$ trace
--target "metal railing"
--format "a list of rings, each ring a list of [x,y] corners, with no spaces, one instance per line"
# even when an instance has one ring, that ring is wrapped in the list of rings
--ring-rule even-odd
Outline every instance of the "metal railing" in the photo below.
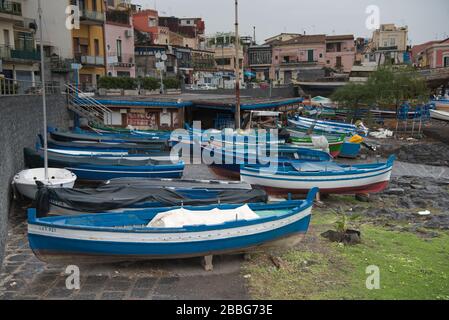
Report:
[[[81,10],[80,13],[80,18],[82,19],[94,21],[104,22],[105,20],[105,13],[97,11],[83,10]]]
[[[75,61],[82,64],[87,65],[95,65],[104,66],[105,64],[104,56],[99,56],[83,55],[78,53],[76,54],[75,55]]]
[[[0,1],[0,13],[4,13],[16,15],[22,16],[22,7],[21,3],[10,1]]]
[[[39,61],[40,59],[40,53],[36,50],[31,50],[15,49],[10,46],[6,45],[0,45],[0,58],[5,59],[15,59],[26,60]]]
[[[95,99],[80,90],[75,86],[71,84],[66,84],[65,86],[68,99],[68,105],[69,109],[81,116],[87,118],[91,122],[96,123],[100,125],[112,125],[112,111],[108,108]]]
[[[43,87],[42,82],[38,81],[20,80],[0,77],[0,96],[28,95],[41,95]],[[45,83],[45,89],[47,95],[59,94],[62,90],[61,83],[53,81],[49,81]]]

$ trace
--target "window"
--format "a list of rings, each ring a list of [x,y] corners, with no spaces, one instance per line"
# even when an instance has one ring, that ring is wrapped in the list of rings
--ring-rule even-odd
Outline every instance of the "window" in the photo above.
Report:
[[[396,44],[395,38],[391,38],[390,41],[390,46],[395,46]]]
[[[96,56],[100,56],[100,48],[99,41],[98,39],[94,39],[94,55]]]
[[[149,17],[148,20],[148,26],[151,27],[156,27],[157,25],[157,19],[153,17]]]
[[[92,0],[92,11],[96,12],[97,10],[97,0]]]
[[[4,38],[5,46],[9,46],[10,44],[10,35],[9,30],[5,29],[4,28],[3,33]]]
[[[122,41],[119,39],[116,40],[117,54],[118,62],[122,62]]]

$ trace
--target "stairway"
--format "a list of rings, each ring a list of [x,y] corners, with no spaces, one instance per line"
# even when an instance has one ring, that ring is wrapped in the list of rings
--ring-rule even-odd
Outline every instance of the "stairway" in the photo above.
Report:
[[[97,126],[107,126],[112,124],[112,111],[108,108],[95,99],[89,96],[80,90],[72,84],[66,84],[65,86],[68,99],[68,103],[67,105],[68,109],[74,112],[81,117],[87,119],[89,123]]]

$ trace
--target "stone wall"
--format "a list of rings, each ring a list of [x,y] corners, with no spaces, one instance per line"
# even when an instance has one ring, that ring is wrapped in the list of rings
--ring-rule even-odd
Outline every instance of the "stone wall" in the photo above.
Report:
[[[11,187],[10,183],[14,175],[24,168],[23,147],[34,147],[36,140],[36,135],[43,132],[42,99],[40,96],[33,96],[16,96],[0,97],[0,269],[3,258],[5,240],[6,242],[8,215],[11,203]],[[47,117],[48,125],[63,128],[68,128],[70,121],[69,111],[66,107],[66,100],[64,95],[52,95],[47,98]]]

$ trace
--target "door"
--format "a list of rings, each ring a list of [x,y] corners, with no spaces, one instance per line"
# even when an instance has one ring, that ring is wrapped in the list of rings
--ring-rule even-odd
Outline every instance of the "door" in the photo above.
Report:
[[[444,63],[443,61],[444,67],[449,67],[449,56],[445,56],[447,57],[444,57]]]
[[[285,71],[284,74],[284,83],[287,84],[291,83],[292,77],[292,72],[290,71]]]
[[[4,29],[3,32],[4,40],[6,48],[7,47],[11,46],[10,45],[10,33],[8,29]]]
[[[308,50],[308,62],[313,62],[314,60],[314,50]]]
[[[342,66],[342,58],[343,57],[340,56],[336,57],[336,66],[337,68],[341,68]]]

